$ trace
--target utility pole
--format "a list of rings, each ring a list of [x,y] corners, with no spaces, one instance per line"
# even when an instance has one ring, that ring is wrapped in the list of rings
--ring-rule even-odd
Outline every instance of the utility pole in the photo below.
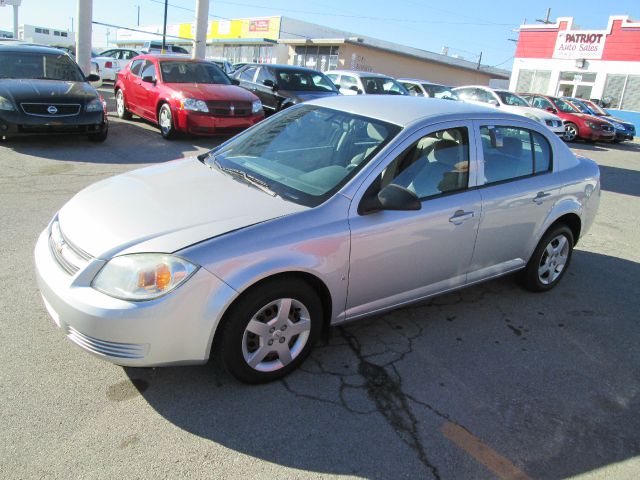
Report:
[[[140,24],[140,5],[134,5],[137,9],[137,26],[141,25]]]
[[[164,13],[163,33],[162,40],[161,54],[165,54],[166,42],[166,36],[167,18],[168,0],[165,0]]]
[[[196,26],[194,47],[192,54],[192,58],[201,60],[205,58],[206,52],[206,39],[208,22],[209,0],[196,0]]]
[[[551,12],[551,8],[548,8],[546,17],[544,20],[540,19],[536,19],[536,22],[545,24],[549,24],[554,23],[549,20]]]
[[[480,70],[482,58],[483,53],[481,50],[479,57],[477,64],[476,70]]]

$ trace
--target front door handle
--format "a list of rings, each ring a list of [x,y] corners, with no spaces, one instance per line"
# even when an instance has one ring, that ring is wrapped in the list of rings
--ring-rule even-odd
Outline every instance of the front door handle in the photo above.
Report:
[[[449,218],[449,222],[453,223],[455,225],[460,225],[466,220],[474,217],[474,212],[466,212],[463,210],[457,210],[452,217]]]
[[[539,205],[543,203],[544,199],[552,195],[551,194],[551,193],[541,191],[537,193],[536,197],[533,198],[533,201],[537,204]]]

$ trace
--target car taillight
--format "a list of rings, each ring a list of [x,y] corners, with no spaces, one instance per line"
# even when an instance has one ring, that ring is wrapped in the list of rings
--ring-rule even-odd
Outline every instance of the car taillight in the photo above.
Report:
[[[110,61],[106,61],[108,62],[105,62],[104,68],[113,68],[113,63]]]

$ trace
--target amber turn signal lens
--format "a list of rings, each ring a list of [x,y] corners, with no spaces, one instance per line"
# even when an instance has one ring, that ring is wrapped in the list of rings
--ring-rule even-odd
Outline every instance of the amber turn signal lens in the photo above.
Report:
[[[163,291],[167,289],[171,284],[171,271],[168,265],[164,263],[157,266],[155,273],[156,281],[156,285],[155,285],[158,290]]]

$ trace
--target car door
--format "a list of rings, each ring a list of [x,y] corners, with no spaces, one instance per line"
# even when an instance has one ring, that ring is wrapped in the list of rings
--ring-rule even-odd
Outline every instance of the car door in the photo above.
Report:
[[[264,107],[272,111],[276,111],[278,108],[278,99],[277,92],[274,86],[277,85],[276,79],[272,71],[266,66],[260,66],[255,80],[255,88],[253,92],[261,101]],[[266,80],[269,85],[264,85]]]
[[[158,97],[159,87],[157,86],[158,76],[156,63],[148,59],[141,72],[141,78],[139,94],[140,96],[140,104],[143,115],[150,119],[156,119],[156,108]],[[151,81],[145,81],[145,79],[149,80]]]
[[[542,131],[527,124],[511,120],[508,125],[493,121],[474,121],[479,156],[478,191],[482,199],[482,215],[468,281],[477,281],[524,266],[533,250],[542,226],[559,197],[561,186],[556,176],[552,175],[553,165],[552,143]]]
[[[476,179],[475,144],[469,141],[472,123],[468,121],[442,123],[418,131],[391,152],[379,163],[354,197],[350,210],[351,245],[350,266],[346,318],[353,318],[412,301],[465,284],[472,256],[481,210],[480,194],[474,187]],[[392,183],[414,192],[420,199],[420,210],[396,211],[384,210],[366,214],[361,213],[363,204],[369,196]]]
[[[143,59],[133,61],[129,69],[125,74],[123,78],[124,94],[127,106],[128,109],[133,113],[140,115],[142,110],[140,99],[142,95],[141,91],[141,81],[140,74],[147,61]]]

